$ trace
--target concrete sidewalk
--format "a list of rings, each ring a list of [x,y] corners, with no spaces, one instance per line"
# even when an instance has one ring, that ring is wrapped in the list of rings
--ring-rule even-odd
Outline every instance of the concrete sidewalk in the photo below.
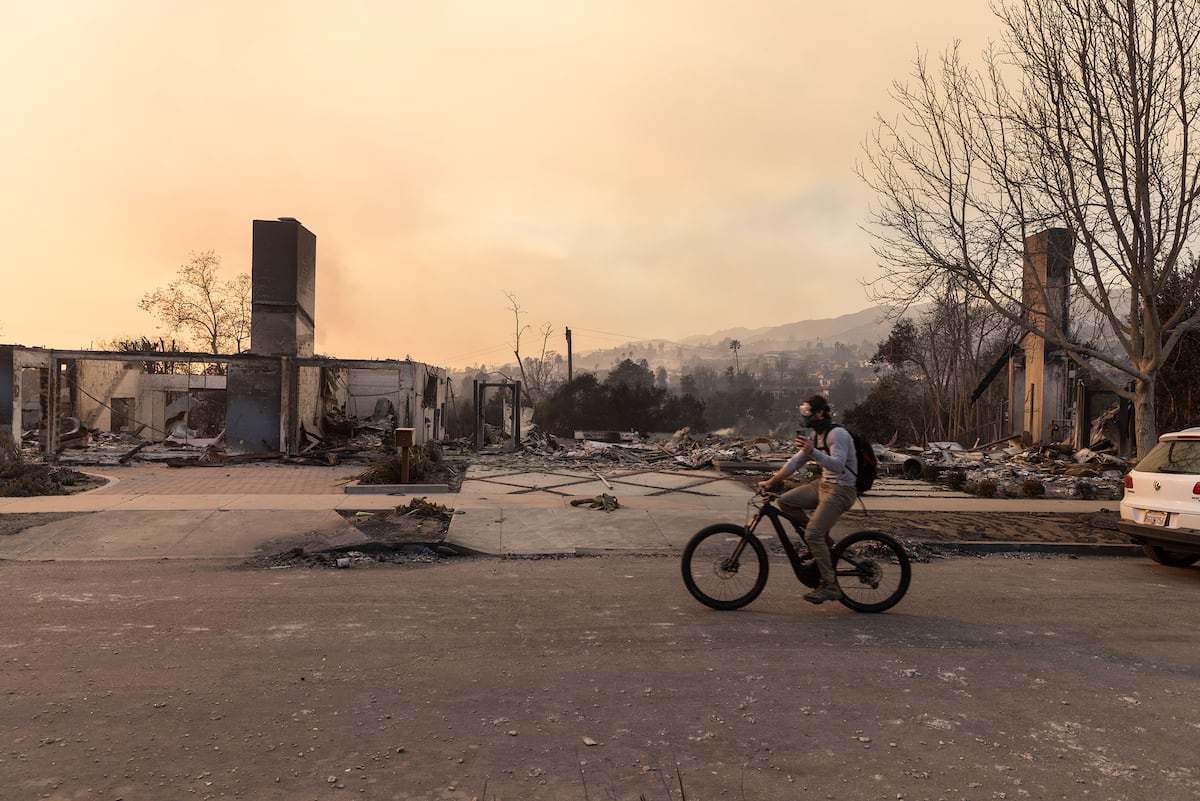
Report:
[[[75,495],[0,499],[0,513],[74,513],[67,518],[0,538],[0,559],[46,560],[246,558],[273,547],[301,545],[309,549],[350,545],[366,539],[338,512],[388,510],[423,495],[456,510],[446,543],[477,553],[498,555],[571,554],[601,552],[678,552],[697,529],[716,522],[744,522],[752,492],[745,484],[717,471],[620,470],[602,475],[577,468],[527,470],[471,465],[459,493],[440,495],[419,491],[390,494],[350,494],[345,491],[361,466],[322,467],[269,464],[244,464],[213,467],[170,468],[163,465],[138,465],[85,471],[109,479],[107,486]],[[883,511],[1085,512],[1117,508],[1117,501],[981,499],[913,482],[882,480],[866,499],[867,509]],[[621,507],[611,512],[571,505],[571,501],[594,498],[605,493],[618,499]]]
[[[718,471],[622,471],[602,478],[575,470],[529,473],[473,467],[451,504],[457,509],[446,542],[481,553],[523,555],[555,553],[581,554],[617,551],[651,553],[679,553],[694,533],[709,524],[724,522],[745,523],[753,493],[746,484]],[[1118,501],[1081,501],[1058,499],[984,499],[919,482],[880,479],[863,503],[872,511],[1076,513],[1117,509]],[[621,508],[608,512],[570,505],[572,499],[593,497],[608,493],[619,500]],[[852,531],[850,523],[834,526],[835,539]]]

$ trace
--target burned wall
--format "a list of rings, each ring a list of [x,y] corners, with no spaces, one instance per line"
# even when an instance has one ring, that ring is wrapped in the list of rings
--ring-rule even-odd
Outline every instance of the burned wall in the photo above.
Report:
[[[281,441],[281,400],[283,396],[283,374],[281,362],[274,360],[230,363],[227,372],[226,447],[230,453],[249,453],[286,450]]]
[[[218,406],[222,424],[225,416],[227,377],[219,375],[145,375],[139,384],[136,402],[137,414],[134,427],[147,426],[138,432],[143,438],[158,439],[168,436],[180,438],[216,438],[221,432],[213,418],[218,413],[213,409]]]
[[[19,445],[24,431],[36,429],[46,414],[47,399],[42,396],[48,383],[52,352],[39,348],[26,348],[14,345],[2,345],[0,349],[0,371],[3,375],[0,379],[0,435],[9,437],[14,443]]]
[[[139,393],[139,387],[143,374],[140,364],[115,361],[97,361],[79,360],[77,369],[73,403],[78,418],[84,427],[106,431],[113,431],[111,400],[116,397],[136,400]],[[138,415],[138,404],[134,400],[121,414],[137,419]]]
[[[440,439],[444,436],[444,408],[447,401],[449,384],[445,370],[417,362],[355,362],[333,361],[329,368],[331,374],[340,377],[328,402],[342,410],[347,417],[362,420],[380,420],[391,414],[397,427],[414,429],[414,443],[422,444]]]

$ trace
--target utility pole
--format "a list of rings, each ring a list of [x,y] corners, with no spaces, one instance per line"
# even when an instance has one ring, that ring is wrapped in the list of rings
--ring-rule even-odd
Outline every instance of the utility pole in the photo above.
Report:
[[[567,360],[568,382],[569,384],[573,379],[572,346],[572,332],[568,326],[565,330],[565,335],[567,346]]]

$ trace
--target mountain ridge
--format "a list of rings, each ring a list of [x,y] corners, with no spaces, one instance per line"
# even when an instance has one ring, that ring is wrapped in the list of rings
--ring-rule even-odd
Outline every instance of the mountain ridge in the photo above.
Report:
[[[859,311],[834,317],[798,321],[779,325],[754,328],[741,326],[718,330],[710,334],[693,335],[680,340],[681,344],[699,346],[735,339],[739,340],[743,347],[768,340],[777,341],[814,341],[819,339],[826,341],[842,340],[852,342],[875,339],[880,342],[888,335],[893,324],[889,317],[894,311],[885,306],[873,306]]]

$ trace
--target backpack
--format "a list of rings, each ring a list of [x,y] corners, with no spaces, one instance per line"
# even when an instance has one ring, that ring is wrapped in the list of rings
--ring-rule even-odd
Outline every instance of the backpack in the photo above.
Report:
[[[858,472],[851,471],[856,477],[855,487],[858,495],[862,495],[868,492],[871,488],[877,475],[878,467],[877,459],[871,444],[866,438],[847,429],[852,438],[858,465]],[[845,427],[833,422],[831,429],[835,427]]]

